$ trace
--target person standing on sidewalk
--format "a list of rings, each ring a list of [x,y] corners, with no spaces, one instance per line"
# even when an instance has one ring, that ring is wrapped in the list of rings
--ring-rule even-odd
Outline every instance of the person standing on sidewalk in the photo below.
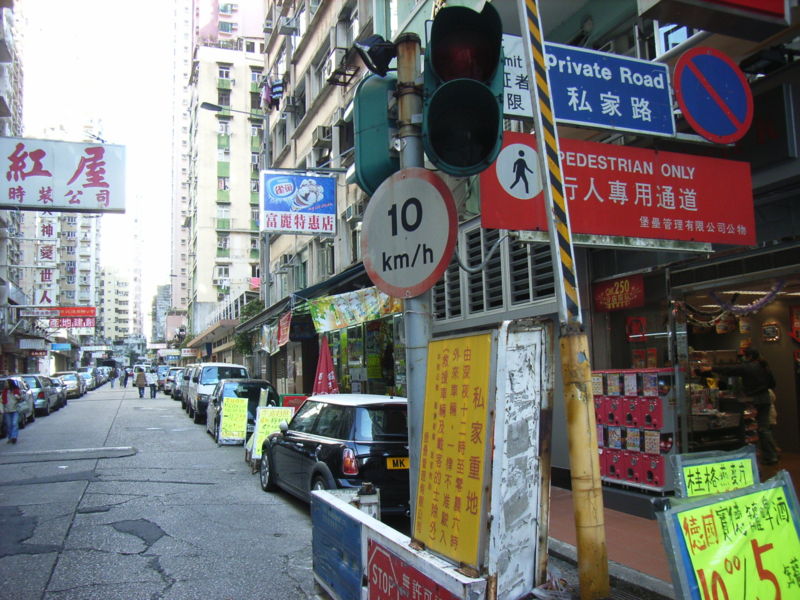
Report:
[[[146,380],[150,390],[150,399],[156,399],[157,377],[156,370],[152,369],[146,373]]]
[[[109,379],[110,381],[110,388],[113,389],[114,387],[115,382],[117,378],[117,372],[115,368],[112,368]]]
[[[18,436],[18,427],[19,421],[18,406],[20,390],[16,389],[11,380],[7,379],[2,381],[2,396],[3,418],[6,427],[7,443],[16,444]]]
[[[143,368],[137,366],[134,371],[134,376],[133,385],[138,388],[139,396],[140,398],[144,398],[144,392],[147,385],[147,380],[146,375]]]

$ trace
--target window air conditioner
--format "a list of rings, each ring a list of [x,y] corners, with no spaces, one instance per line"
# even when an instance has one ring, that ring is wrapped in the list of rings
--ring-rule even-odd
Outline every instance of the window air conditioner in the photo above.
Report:
[[[287,17],[280,17],[278,24],[278,30],[279,34],[284,35],[298,35],[298,28],[293,18]]]
[[[356,221],[361,219],[363,214],[363,202],[357,202],[347,207],[345,213],[345,220],[348,222]]]
[[[312,132],[312,145],[315,147],[320,147],[331,148],[331,128],[327,126],[317,126]]]

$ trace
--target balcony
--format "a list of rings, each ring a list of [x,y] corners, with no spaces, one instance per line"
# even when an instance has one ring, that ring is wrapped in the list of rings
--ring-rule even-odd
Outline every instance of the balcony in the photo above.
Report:
[[[216,256],[222,258],[230,258],[230,249],[228,248],[220,248],[218,247],[216,252]]]
[[[228,204],[231,202],[230,197],[230,190],[217,190],[217,203],[223,203]]]
[[[225,78],[218,78],[217,83],[217,88],[220,89],[230,90],[233,86],[233,80]]]
[[[230,230],[231,226],[231,222],[230,218],[216,218],[216,230]]]
[[[217,161],[217,177],[230,177],[230,162],[226,161]]]

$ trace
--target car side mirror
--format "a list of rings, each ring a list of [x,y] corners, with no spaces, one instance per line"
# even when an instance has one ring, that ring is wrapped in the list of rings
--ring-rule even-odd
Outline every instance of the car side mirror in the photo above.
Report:
[[[279,424],[279,428],[281,433],[284,434],[288,431],[288,423],[285,421],[281,421]]]

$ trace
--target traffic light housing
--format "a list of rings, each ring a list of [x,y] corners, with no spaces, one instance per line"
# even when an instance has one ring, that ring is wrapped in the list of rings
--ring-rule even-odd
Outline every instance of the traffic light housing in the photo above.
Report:
[[[497,156],[502,146],[503,112],[504,59],[502,47],[502,23],[496,9],[487,2],[480,13],[462,6],[447,6],[438,11],[433,21],[430,37],[425,53],[423,117],[423,146],[430,161],[439,169],[448,174],[462,177],[476,174],[487,168]]]

